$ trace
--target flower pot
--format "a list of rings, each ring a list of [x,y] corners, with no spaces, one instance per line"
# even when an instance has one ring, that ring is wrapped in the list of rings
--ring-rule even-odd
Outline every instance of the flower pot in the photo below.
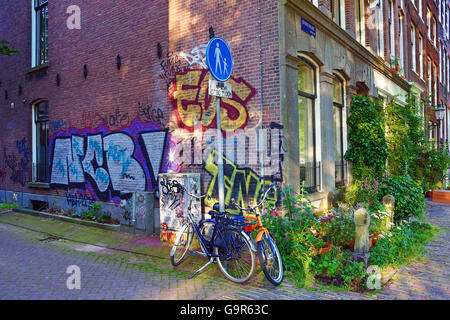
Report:
[[[332,244],[331,244],[327,242],[325,242],[326,247],[322,248],[319,249],[319,253],[322,258],[322,255],[327,252],[329,252],[332,247]]]
[[[354,251],[355,238],[354,240],[354,238],[350,241],[349,246],[350,250],[353,251]]]
[[[369,243],[370,247],[376,246],[375,245],[376,243],[379,238],[381,238],[381,233],[376,233],[372,235],[371,234],[369,241]]]

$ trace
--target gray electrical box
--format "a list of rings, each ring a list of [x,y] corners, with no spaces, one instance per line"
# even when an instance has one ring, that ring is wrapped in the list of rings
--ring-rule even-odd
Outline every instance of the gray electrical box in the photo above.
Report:
[[[122,207],[125,212],[122,216],[121,223],[123,231],[147,235],[157,233],[156,226],[158,225],[159,217],[157,222],[154,208],[155,198],[154,192],[142,192],[133,192],[131,196]]]

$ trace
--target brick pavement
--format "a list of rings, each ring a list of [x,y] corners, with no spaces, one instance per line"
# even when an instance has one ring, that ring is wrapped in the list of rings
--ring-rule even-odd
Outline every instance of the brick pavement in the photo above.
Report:
[[[275,287],[268,283],[261,272],[248,284],[239,285],[226,280],[216,266],[210,266],[207,271],[191,280],[186,279],[203,261],[192,258],[180,267],[172,268],[167,255],[161,258],[138,255],[62,240],[52,241],[41,241],[46,235],[0,223],[0,299],[178,299],[201,300],[254,299],[258,300],[365,299],[450,299],[448,283],[449,276],[448,261],[448,217],[450,206],[432,203],[428,203],[431,222],[444,228],[442,232],[429,246],[429,256],[423,261],[414,262],[398,271],[392,282],[380,293],[367,295],[351,292],[339,292],[316,287],[311,290],[300,289],[286,279],[281,286]],[[66,268],[70,265],[78,265],[81,270],[81,290],[69,290],[66,286],[67,277]]]

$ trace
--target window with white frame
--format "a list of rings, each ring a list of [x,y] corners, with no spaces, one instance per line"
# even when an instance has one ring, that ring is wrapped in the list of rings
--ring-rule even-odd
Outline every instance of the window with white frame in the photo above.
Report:
[[[389,43],[391,55],[391,59],[392,59],[396,56],[395,49],[395,40],[394,21],[394,9],[393,0],[390,0],[389,3],[389,12],[388,16],[389,30]]]
[[[333,21],[342,28],[345,29],[345,1],[343,0],[331,0],[331,4],[332,16]]]
[[[32,0],[32,52],[31,63],[32,67],[44,64],[48,62],[48,0]]]
[[[439,78],[441,83],[443,82],[442,69],[444,62],[443,64],[442,56],[443,58],[442,49],[442,42],[440,42],[439,51]]]
[[[430,40],[432,39],[431,35],[432,31],[431,19],[432,15],[431,11],[427,6],[427,29],[428,27],[427,32],[428,30],[427,35]]]
[[[411,66],[413,71],[415,72],[417,71],[416,66],[416,35],[415,28],[414,24],[411,23],[411,58],[412,64]]]
[[[308,192],[314,192],[319,191],[320,185],[320,162],[318,162],[316,126],[316,115],[317,85],[317,68],[313,63],[303,58],[302,58],[298,65],[298,103],[299,125],[299,149],[300,183],[306,183]]]
[[[423,63],[424,65],[423,56],[423,38],[419,33],[419,74],[422,79],[423,79]]]
[[[398,21],[399,35],[399,56],[400,68],[402,71],[403,74],[404,72],[404,50],[403,27],[403,15],[401,14],[400,13]]]
[[[364,4],[364,0],[355,0],[355,15],[356,35],[356,40],[364,46],[365,46],[365,15]]]
[[[432,65],[431,58],[429,57],[427,57],[427,63],[428,71],[427,75],[428,79],[428,92],[429,98],[431,98],[432,92]]]
[[[384,46],[383,25],[383,21],[384,23],[383,16],[383,2],[382,0],[378,0],[378,2],[375,8],[376,10],[376,15],[377,35],[377,55],[380,57],[384,57]]]
[[[437,40],[438,30],[438,26],[436,22],[436,20],[437,19],[433,18],[433,42],[434,46],[437,46]]]
[[[333,98],[334,120],[335,153],[335,186],[338,187],[345,185],[346,179],[346,172],[347,164],[344,158],[345,150],[345,133],[344,131],[346,126],[344,125],[345,105],[345,100],[344,81],[338,74],[334,74],[336,79],[333,79]]]
[[[418,9],[419,15],[422,19],[423,14],[422,11],[422,1],[424,0],[418,0]]]
[[[437,67],[435,63],[433,63],[434,81],[433,91],[434,101],[434,105],[437,106],[437,85],[438,81],[437,76]]]
[[[47,100],[42,100],[32,105],[32,116],[33,121],[32,126],[32,148],[33,170],[33,182],[40,182],[49,183],[49,162],[48,155],[49,125],[48,109],[49,105]]]

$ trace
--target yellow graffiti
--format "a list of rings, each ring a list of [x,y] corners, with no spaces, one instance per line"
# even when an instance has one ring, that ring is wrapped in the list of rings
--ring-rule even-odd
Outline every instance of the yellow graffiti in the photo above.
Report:
[[[173,91],[170,96],[175,108],[180,124],[188,128],[193,128],[196,121],[201,121],[203,127],[208,128],[215,123],[216,115],[216,98],[208,95],[208,83],[210,76],[209,71],[204,69],[198,70],[189,70],[175,75],[175,82],[172,87]],[[247,106],[248,102],[255,94],[256,90],[243,80],[231,77],[228,81],[232,86],[233,95],[232,98],[223,98],[221,101],[221,121],[222,129],[226,131],[231,131],[245,127],[249,119],[249,115]]]
[[[224,176],[225,202],[226,205],[230,205],[232,197],[241,207],[245,207],[255,205],[261,200],[261,189],[266,186],[265,191],[269,185],[273,182],[269,179],[262,178],[249,168],[239,168],[232,162],[224,156],[223,158],[225,171]],[[217,201],[217,180],[218,168],[214,160],[216,153],[214,149],[209,155],[205,165],[205,168],[211,176],[212,178],[207,189],[207,193],[212,199],[205,198],[205,204],[208,206],[213,206]],[[279,195],[277,189],[273,192],[268,194],[267,198],[268,206],[276,207],[279,201]],[[230,212],[238,213],[237,211],[230,208]]]

